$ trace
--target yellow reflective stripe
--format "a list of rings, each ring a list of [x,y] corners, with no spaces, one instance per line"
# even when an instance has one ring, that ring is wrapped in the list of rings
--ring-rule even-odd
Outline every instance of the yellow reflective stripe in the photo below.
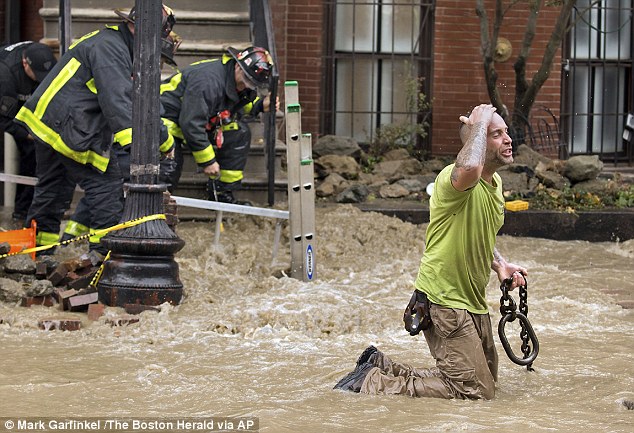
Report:
[[[254,100],[246,104],[243,108],[244,113],[249,114],[252,110],[255,103],[260,100],[260,97],[256,97]]]
[[[172,77],[170,79],[167,83],[164,83],[160,85],[160,94],[162,94],[167,91],[173,91],[177,88],[180,83],[182,79],[182,73],[179,72]]]
[[[97,34],[101,30],[97,30],[92,32],[91,32],[81,37],[69,46],[69,49],[71,49],[81,42]]]
[[[82,224],[72,220],[69,220],[65,228],[64,233],[69,234],[75,237],[80,236],[89,232],[89,228],[86,226]]]
[[[204,59],[199,61],[198,61],[191,64],[190,66],[192,65],[196,65],[205,63],[217,61],[219,59]],[[223,65],[225,63],[227,63],[223,61]],[[230,58],[231,60],[231,57]]]
[[[170,151],[174,144],[174,139],[172,135],[168,133],[168,137],[160,146],[160,151],[164,153]]]
[[[231,55],[227,54],[223,54],[222,59],[222,63],[225,64],[232,60],[234,58]]]
[[[215,158],[215,152],[212,146],[210,144],[209,146],[202,150],[196,151],[192,151],[192,154],[195,160],[198,164],[203,164],[210,161]]]
[[[97,89],[96,87],[94,78],[91,78],[86,84],[86,86],[92,93],[97,94]]]
[[[114,142],[118,142],[121,146],[125,146],[131,144],[132,140],[132,128],[127,128],[125,129],[120,131],[115,134],[114,135]]]
[[[42,141],[48,144],[61,154],[81,164],[90,164],[102,172],[106,171],[109,162],[108,158],[98,154],[91,150],[80,152],[74,151],[67,146],[59,135],[45,124],[29,110],[23,106],[16,118],[28,124],[34,134]]]
[[[38,119],[42,118],[50,102],[53,98],[74,75],[82,64],[76,58],[71,58],[70,60],[53,80],[49,86],[41,96],[34,112]]]
[[[222,131],[234,131],[239,129],[239,124],[236,122],[232,122],[221,126]]]
[[[227,183],[233,183],[239,181],[243,179],[243,171],[237,170],[222,170],[221,168],[220,172],[220,176],[219,180],[222,182]]]
[[[184,138],[183,134],[178,124],[166,118],[162,118],[161,120],[168,130],[169,133],[173,136],[181,139],[182,141]]]
[[[36,235],[36,244],[39,245],[53,245],[58,243],[59,241],[59,234],[57,233],[45,232],[38,232]]]

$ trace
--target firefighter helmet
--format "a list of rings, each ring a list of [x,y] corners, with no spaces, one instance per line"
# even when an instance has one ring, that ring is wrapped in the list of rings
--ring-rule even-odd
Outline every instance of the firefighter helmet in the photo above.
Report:
[[[241,51],[239,51],[232,47],[228,47],[227,50],[236,61],[244,73],[245,79],[253,84],[254,88],[268,85],[271,72],[273,65],[273,61],[271,56],[268,51],[263,48],[257,47],[249,47]]]
[[[162,24],[161,31],[161,36],[163,39],[167,37],[171,31],[176,21],[173,10],[169,7],[163,4],[162,6],[163,12]],[[127,22],[134,24],[136,16],[136,8],[134,5],[127,14],[123,10],[117,9],[114,10],[115,14],[116,14],[122,18]]]
[[[165,62],[174,67],[177,67],[177,64],[174,59],[174,56],[178,48],[182,42],[182,39],[179,35],[172,31],[166,38],[161,39],[161,57]]]

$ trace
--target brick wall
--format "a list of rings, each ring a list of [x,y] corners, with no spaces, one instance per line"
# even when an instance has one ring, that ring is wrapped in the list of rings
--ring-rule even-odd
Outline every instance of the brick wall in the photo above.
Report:
[[[284,78],[286,75],[286,60],[287,42],[286,38],[287,30],[288,0],[270,0],[270,5],[274,31],[275,33],[276,55],[276,64],[280,77],[280,87],[283,88],[284,82]]]
[[[434,45],[434,71],[432,79],[433,114],[432,151],[434,155],[455,155],[461,147],[457,136],[458,116],[468,111],[476,104],[488,101],[480,52],[479,20],[475,13],[475,0],[437,0]],[[288,80],[299,81],[300,101],[302,108],[302,131],[313,133],[314,140],[325,132],[320,130],[320,106],[324,69],[322,61],[324,44],[324,0],[270,0],[276,33],[277,64],[280,74],[281,99],[283,103],[283,83]],[[528,78],[537,70],[547,40],[559,11],[557,8],[545,8],[540,14],[536,36],[529,59]],[[43,0],[22,0],[22,23],[21,30],[24,39],[39,40],[43,34],[43,24],[38,12]],[[510,40],[516,55],[524,31],[526,12],[525,5],[519,2],[507,16],[500,35]],[[559,113],[560,77],[560,52],[553,63],[551,75],[539,94],[535,106],[544,105]],[[516,57],[512,56],[508,62],[495,64],[499,74],[499,86],[506,105],[512,108],[515,83],[513,62]],[[488,12],[492,13],[493,0],[487,0]],[[0,13],[4,14],[4,5],[7,0],[0,0]]]
[[[18,23],[20,30],[20,40],[30,40],[39,41],[43,36],[43,21],[39,15],[39,10],[43,5],[43,0],[20,0],[20,22]],[[0,0],[0,41],[6,42],[6,20],[6,9],[8,0]]]
[[[482,59],[480,53],[480,23],[475,11],[475,0],[438,0],[436,10],[434,56],[433,97],[433,121],[432,154],[437,155],[455,155],[461,146],[457,132],[459,115],[467,112],[477,104],[489,101],[485,83]],[[513,65],[523,36],[527,13],[524,3],[519,2],[505,19],[500,35],[510,40],[513,48],[513,54],[507,62],[495,63],[499,75],[498,86],[505,104],[512,110],[515,85],[515,76]],[[544,8],[539,17],[537,30],[528,61],[527,76],[529,81],[539,66],[543,52],[557,16],[559,8]],[[559,52],[553,63],[550,76],[539,93],[535,106],[544,105],[552,109],[558,116],[560,101],[560,75],[561,53]],[[488,0],[486,3],[490,21],[493,13],[493,0]]]
[[[20,4],[21,10],[20,8],[21,24],[20,31],[22,40],[31,40],[38,41],[42,39],[43,35],[43,21],[39,15],[39,9],[43,7],[43,0],[21,0]]]
[[[475,0],[437,0],[434,42],[434,73],[432,79],[433,115],[432,152],[437,155],[455,155],[461,147],[457,134],[458,116],[468,111],[476,104],[489,101],[480,53],[479,20],[475,13]],[[298,80],[300,89],[300,103],[302,107],[302,131],[313,133],[314,139],[325,132],[319,130],[320,97],[324,71],[322,62],[324,38],[324,0],[271,0],[276,28],[276,39],[282,87],[285,80]],[[537,30],[528,65],[528,79],[536,71],[559,10],[555,8],[544,8],[539,17]],[[551,75],[540,91],[535,106],[544,105],[551,109],[558,115],[560,100],[560,54],[553,63]],[[523,36],[527,12],[524,4],[519,2],[507,16],[500,36],[510,39],[515,55]],[[498,83],[505,104],[512,109],[515,84],[513,62],[516,57],[512,56],[507,62],[495,64],[499,75]],[[493,13],[493,0],[486,0],[489,13]]]
[[[286,17],[285,28],[286,40],[278,45],[282,45],[284,55],[283,74],[281,74],[281,86],[285,81],[292,80],[297,81],[299,85],[299,102],[302,108],[302,131],[306,133],[312,133],[314,140],[319,134],[319,124],[320,102],[323,69],[322,65],[323,43],[323,17],[324,5],[322,0],[295,0],[282,2],[273,0],[277,8],[281,2],[286,9]]]

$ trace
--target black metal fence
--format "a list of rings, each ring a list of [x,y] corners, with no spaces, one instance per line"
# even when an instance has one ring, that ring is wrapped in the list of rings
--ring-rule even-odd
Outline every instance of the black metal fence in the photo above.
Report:
[[[370,143],[376,138],[377,128],[387,124],[431,125],[431,111],[427,109],[420,111],[413,100],[422,95],[431,98],[431,80],[418,78],[432,76],[432,57],[435,0],[371,0],[365,1],[343,0],[326,0],[325,5],[325,63],[324,90],[322,94],[321,130],[328,133],[353,137],[361,143]],[[418,139],[416,145],[422,150],[429,150],[429,143],[424,139]]]
[[[563,50],[562,79],[561,124],[562,141],[570,155],[587,154],[596,154],[605,162],[625,162],[630,165],[633,159],[634,135],[634,125],[628,126],[627,120],[634,112],[634,76],[633,72],[634,48],[633,0],[578,0],[572,18],[572,26]]]

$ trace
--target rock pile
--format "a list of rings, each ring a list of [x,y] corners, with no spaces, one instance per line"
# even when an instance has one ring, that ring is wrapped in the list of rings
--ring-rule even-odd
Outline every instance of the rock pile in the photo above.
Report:
[[[42,256],[35,260],[25,254],[15,255],[0,259],[0,301],[10,303],[19,303],[23,306],[28,307],[35,305],[55,306],[59,304],[62,310],[71,311],[87,311],[90,304],[98,303],[96,290],[90,285],[104,258],[96,253],[92,252],[75,259],[59,262],[51,256]],[[0,246],[0,254],[6,254],[10,248],[9,244],[3,242]]]
[[[422,162],[410,156],[406,149],[398,149],[387,152],[380,161],[372,165],[361,163],[369,160],[360,147],[353,139],[328,135],[317,140],[313,148],[315,158],[316,195],[323,200],[341,203],[359,203],[375,199],[393,199],[426,201],[430,198],[426,191],[427,185],[434,181],[437,174],[448,164],[453,162],[453,158],[435,158]],[[550,159],[536,152],[523,143],[518,147],[513,164],[502,168],[498,172],[502,178],[506,196],[531,197],[538,188],[561,190],[568,187],[594,193],[600,193],[613,187],[614,182],[620,180],[599,177],[604,166],[597,156],[574,156],[565,161]]]

